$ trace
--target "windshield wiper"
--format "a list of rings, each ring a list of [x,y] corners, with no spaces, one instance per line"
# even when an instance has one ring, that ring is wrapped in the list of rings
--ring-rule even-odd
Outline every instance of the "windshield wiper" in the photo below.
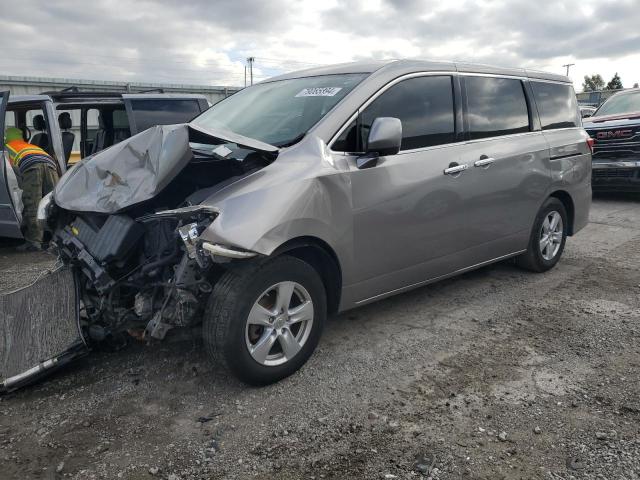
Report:
[[[297,143],[302,140],[305,136],[307,132],[304,132],[295,137],[291,140],[289,140],[283,143],[275,144],[278,148],[283,148],[291,146]]]

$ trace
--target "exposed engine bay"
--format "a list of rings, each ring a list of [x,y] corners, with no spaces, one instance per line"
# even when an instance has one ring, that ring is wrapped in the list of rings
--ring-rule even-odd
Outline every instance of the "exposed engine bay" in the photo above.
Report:
[[[169,216],[153,217],[135,220],[126,214],[106,216],[77,216],[71,222],[55,232],[54,239],[63,261],[78,270],[81,320],[87,327],[86,332],[92,340],[102,340],[118,332],[142,329],[141,336],[162,339],[170,328],[177,326],[190,326],[196,321],[215,280],[215,271],[210,257],[192,241],[214,219],[214,212],[201,212],[182,218]]]
[[[144,339],[163,339],[170,328],[191,326],[198,323],[217,278],[232,258],[217,255],[215,251],[198,240],[199,235],[216,219],[217,211],[199,204],[218,190],[263,168],[274,160],[276,154],[212,136],[187,126],[178,131],[181,142],[188,135],[188,153],[175,146],[176,131],[170,127],[156,127],[155,134],[163,130],[164,148],[158,151],[156,138],[150,141],[151,148],[134,156],[142,159],[143,169],[156,160],[167,163],[176,162],[177,166],[159,164],[155,171],[165,171],[174,176],[164,183],[163,178],[155,178],[157,194],[151,190],[147,198],[137,198],[138,192],[135,188],[129,190],[135,193],[126,205],[124,196],[118,196],[115,213],[69,211],[65,209],[64,192],[56,189],[56,212],[48,217],[55,220],[52,240],[64,264],[74,267],[78,274],[81,324],[91,340],[100,341],[122,332]],[[112,159],[109,173],[101,172],[104,190],[91,193],[97,197],[97,207],[108,206],[114,197],[109,191],[116,181],[129,188],[128,180],[123,173],[116,172],[117,164]],[[152,129],[140,135],[155,135]],[[163,154],[168,151],[173,154],[169,157]],[[118,158],[126,157],[121,151]]]

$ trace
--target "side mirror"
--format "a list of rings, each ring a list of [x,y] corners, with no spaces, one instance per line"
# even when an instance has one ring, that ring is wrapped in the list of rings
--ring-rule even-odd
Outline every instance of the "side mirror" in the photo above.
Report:
[[[379,117],[374,120],[369,133],[367,144],[367,150],[364,156],[358,158],[357,163],[358,168],[362,169],[376,166],[379,156],[394,155],[400,151],[402,138],[402,126],[401,122],[398,118],[388,117]]]

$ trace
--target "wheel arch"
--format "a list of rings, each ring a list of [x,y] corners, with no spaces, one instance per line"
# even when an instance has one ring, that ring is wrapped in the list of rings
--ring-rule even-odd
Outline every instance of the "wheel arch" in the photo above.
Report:
[[[567,213],[568,221],[569,225],[568,226],[567,233],[569,236],[573,235],[574,231],[575,207],[574,202],[571,196],[567,191],[563,190],[556,190],[550,194],[548,198],[556,198],[561,201],[564,206]]]
[[[289,240],[275,249],[271,255],[273,257],[285,254],[295,257],[309,264],[317,271],[321,278],[324,285],[327,296],[327,310],[329,314],[336,314],[339,308],[342,290],[342,272],[340,263],[334,250],[324,241],[316,237],[304,236]]]

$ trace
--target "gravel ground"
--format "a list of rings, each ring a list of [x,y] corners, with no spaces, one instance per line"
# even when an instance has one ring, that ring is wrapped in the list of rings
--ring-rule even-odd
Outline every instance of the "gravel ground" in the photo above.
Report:
[[[562,262],[546,274],[528,274],[505,262],[342,314],[329,322],[316,354],[299,373],[271,387],[249,388],[217,372],[200,351],[196,341],[177,338],[153,347],[134,345],[116,353],[97,352],[42,384],[0,398],[0,479],[108,478],[173,480],[233,478],[284,479],[420,479],[640,479],[640,196],[595,197],[589,226],[568,242]],[[0,249],[0,288],[7,289],[28,281],[53,262],[46,254],[17,254],[7,245]]]

